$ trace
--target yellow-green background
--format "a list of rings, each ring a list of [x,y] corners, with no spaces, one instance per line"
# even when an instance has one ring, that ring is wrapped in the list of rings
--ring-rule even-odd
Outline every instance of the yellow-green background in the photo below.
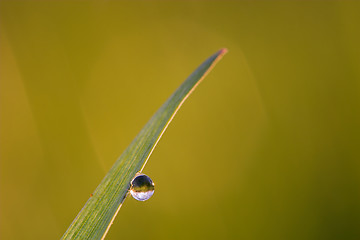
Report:
[[[2,1],[0,5],[0,130],[0,188],[0,239],[59,239],[109,168],[155,111],[187,76],[207,57],[222,47],[227,47],[229,52],[189,99],[174,119],[144,170],[156,183],[155,195],[148,202],[138,202],[130,198],[126,200],[108,235],[109,239],[360,239],[360,3],[355,1],[185,1],[126,1]]]

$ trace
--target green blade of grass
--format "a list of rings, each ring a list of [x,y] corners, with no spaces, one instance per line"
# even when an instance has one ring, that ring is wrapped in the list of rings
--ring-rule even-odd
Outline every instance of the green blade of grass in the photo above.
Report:
[[[153,116],[136,137],[111,168],[69,227],[61,239],[104,239],[122,204],[127,195],[130,186],[130,182],[137,172],[141,172],[155,147],[169,124],[172,120],[178,110],[187,98],[193,91],[217,62],[228,50],[222,49],[210,57],[195,70],[159,109]]]

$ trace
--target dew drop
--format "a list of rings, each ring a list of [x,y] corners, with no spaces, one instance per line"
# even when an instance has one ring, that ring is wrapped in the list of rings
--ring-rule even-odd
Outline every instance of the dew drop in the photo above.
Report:
[[[144,174],[140,174],[136,176],[135,177],[131,182],[130,192],[133,198],[137,199],[135,200],[143,201],[147,200],[153,195],[154,191],[154,184],[150,177]]]

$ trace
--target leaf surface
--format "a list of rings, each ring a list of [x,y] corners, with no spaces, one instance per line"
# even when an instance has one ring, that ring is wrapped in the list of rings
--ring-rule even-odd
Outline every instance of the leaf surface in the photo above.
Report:
[[[151,118],[132,142],[117,160],[88,200],[62,237],[62,239],[104,239],[121,206],[127,195],[131,181],[138,172],[141,172],[155,147],[169,124],[177,112],[184,102],[213,67],[228,50],[222,49],[210,57],[197,68],[180,86]]]

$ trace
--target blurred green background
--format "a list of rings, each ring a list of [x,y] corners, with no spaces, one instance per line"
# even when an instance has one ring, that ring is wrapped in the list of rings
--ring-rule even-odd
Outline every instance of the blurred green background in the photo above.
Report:
[[[198,65],[221,47],[227,47],[229,52],[184,105],[163,137],[144,170],[156,183],[156,192],[148,202],[140,202],[128,197],[106,239],[143,238],[148,239],[360,239],[360,2],[352,1],[240,1],[178,1],[174,2],[130,1],[2,1],[0,5],[0,49],[1,53],[0,76],[0,159],[0,239],[59,239],[113,163],[158,108]]]

